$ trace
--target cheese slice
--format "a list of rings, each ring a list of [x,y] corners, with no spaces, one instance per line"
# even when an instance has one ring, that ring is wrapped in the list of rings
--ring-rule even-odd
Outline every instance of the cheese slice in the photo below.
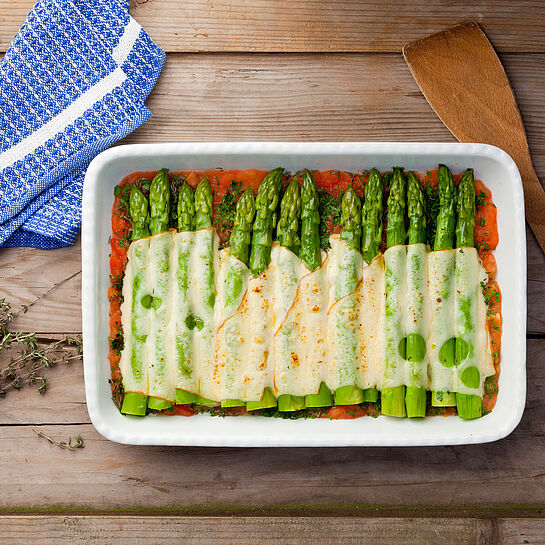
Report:
[[[191,292],[191,300],[194,326],[193,333],[193,360],[198,363],[199,392],[203,397],[214,400],[213,393],[212,379],[215,363],[215,345],[216,333],[215,310],[216,287],[215,274],[217,267],[217,259],[219,239],[214,228],[208,228],[196,231],[194,237],[194,245],[191,260],[191,269],[194,281]]]
[[[195,238],[195,234],[192,230],[173,234],[173,249],[171,255],[171,268],[173,275],[170,297],[171,301],[170,316],[170,329],[169,333],[173,347],[172,356],[174,361],[170,364],[174,367],[176,377],[175,386],[186,391],[197,393],[198,389],[198,379],[196,365],[193,356],[193,339],[194,323],[191,300],[191,292],[196,288],[193,274],[191,257],[193,252]]]
[[[429,360],[426,348],[426,344],[429,332],[429,308],[428,285],[428,258],[429,250],[426,244],[412,244],[407,246],[406,269],[406,298],[405,321],[406,347],[415,347],[422,350],[413,350],[411,359],[406,353],[405,368],[405,382],[407,386],[427,389],[429,385],[428,372],[428,366]]]
[[[175,395],[176,375],[173,366],[168,364],[168,360],[173,358],[169,354],[174,348],[169,338],[169,324],[171,300],[171,272],[170,262],[173,243],[173,237],[171,232],[164,232],[149,238],[149,248],[148,263],[149,279],[153,298],[150,310],[150,327],[146,342],[147,359],[149,382],[149,396],[175,402]]]
[[[381,388],[384,365],[384,266],[384,258],[382,254],[374,259],[369,265],[364,266],[362,273],[362,278],[356,290],[356,303],[359,310],[358,333],[359,375],[358,386],[363,389],[372,388]]]
[[[322,255],[322,266],[313,272],[306,270],[299,283],[294,300],[285,318],[275,334],[274,348],[279,351],[275,355],[274,391],[278,394],[289,394],[299,396],[318,393],[321,382],[325,379],[327,372],[326,364],[327,334],[326,322],[328,301],[327,270],[327,255],[324,251]]]
[[[274,243],[271,254],[271,280],[275,285],[273,302],[274,316],[274,336],[273,341],[274,371],[274,391],[276,395],[296,392],[287,392],[287,389],[291,388],[299,365],[299,355],[295,346],[299,332],[290,321],[288,324],[288,316],[296,300],[302,278],[309,272],[300,259],[291,250]]]
[[[382,388],[390,388],[406,384],[405,361],[401,351],[401,347],[405,337],[405,316],[407,305],[407,279],[406,274],[407,246],[399,245],[388,248],[384,254],[385,270],[384,335],[384,369],[382,383]]]
[[[146,340],[150,330],[150,315],[148,309],[151,304],[151,287],[148,270],[149,237],[132,242],[128,250],[128,260],[125,272],[122,291],[124,301],[121,305],[122,321],[122,326],[124,334],[124,345],[119,364],[123,379],[123,384],[125,392],[137,392],[143,394],[148,394],[148,375],[146,345]],[[149,306],[144,298],[149,299]]]
[[[242,326],[240,315],[236,313],[240,308],[246,294],[248,281],[250,274],[248,267],[237,258],[231,255],[228,249],[224,249],[219,252],[217,275],[217,286],[215,318],[216,322],[215,358],[210,385],[210,394],[213,399],[234,399],[235,385],[240,380],[241,351],[240,333]]]
[[[455,387],[453,363],[447,360],[444,356],[445,349],[441,350],[452,339],[456,336],[454,324],[454,302],[456,253],[451,250],[432,251],[428,257],[429,288],[428,293],[430,316],[429,334],[427,348],[429,358],[430,390],[437,392],[455,392]]]
[[[455,392],[482,396],[484,380],[490,375],[495,373],[490,352],[486,324],[486,308],[480,283],[487,281],[486,274],[482,268],[475,248],[460,248],[455,251],[456,268],[455,273],[455,301],[454,322],[456,341],[456,365],[454,369],[455,385]]]
[[[359,337],[362,331],[357,289],[363,277],[363,259],[360,252],[350,247],[336,235],[330,238],[331,248],[328,261],[329,297],[329,309],[327,315],[327,384],[330,389],[335,390],[339,387],[353,385],[360,385],[361,379],[361,357]]]

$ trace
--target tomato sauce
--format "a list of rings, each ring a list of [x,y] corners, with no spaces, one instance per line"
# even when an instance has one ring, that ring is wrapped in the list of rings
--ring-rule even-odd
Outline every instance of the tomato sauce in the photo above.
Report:
[[[496,374],[486,380],[482,408],[488,412],[494,407],[497,398],[500,367],[501,329],[501,294],[495,279],[497,267],[492,252],[498,244],[497,211],[492,199],[490,191],[479,179],[475,183],[478,202],[474,235],[479,254],[489,278],[485,291],[488,303],[488,329]],[[120,279],[125,268],[132,224],[120,197],[115,195],[112,211],[112,235],[110,241],[110,271],[112,284],[108,292],[110,303],[110,349],[108,357],[110,362],[112,394],[117,405],[122,406],[121,375],[119,367],[120,351],[114,344],[114,339],[121,334]],[[204,177],[208,176],[214,196],[214,222],[218,222],[218,207],[227,193],[240,193],[249,186],[256,191],[268,171],[255,169],[237,170],[208,169],[200,171],[173,171],[169,173],[171,178],[176,175],[183,177],[193,189]],[[339,197],[351,183],[361,198],[368,178],[367,172],[352,174],[338,170],[312,171],[318,190]],[[333,419],[353,419],[368,415],[375,417],[378,413],[373,403],[361,406],[335,406],[323,411],[323,417]],[[120,186],[131,185],[141,178],[152,179],[158,171],[140,171],[129,174],[121,181]],[[435,188],[437,184],[438,169],[417,174],[424,186],[428,184]],[[164,414],[188,416],[195,414],[195,410],[189,405],[176,405]],[[435,409],[431,413],[446,415],[455,414],[455,408]],[[225,243],[230,231],[222,232],[220,228],[220,239]],[[453,181],[458,185],[463,174],[456,174]],[[244,408],[231,414],[245,414]],[[303,173],[298,172],[294,176],[301,180]],[[333,232],[339,228],[329,224]],[[285,176],[284,183],[289,181]]]

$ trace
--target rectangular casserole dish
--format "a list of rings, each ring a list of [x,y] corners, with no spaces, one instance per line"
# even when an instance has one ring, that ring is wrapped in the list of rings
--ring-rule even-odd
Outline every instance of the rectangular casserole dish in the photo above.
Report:
[[[88,168],[84,186],[82,232],[82,306],[85,385],[89,415],[97,431],[110,440],[127,444],[153,445],[232,446],[413,446],[482,443],[500,439],[510,434],[520,421],[524,409],[526,392],[526,248],[523,193],[521,179],[515,163],[506,153],[495,147],[482,144],[437,143],[281,143],[236,142],[128,145],[109,149],[97,156]],[[384,416],[351,420],[308,419],[290,420],[252,416],[216,417],[201,414],[190,417],[149,415],[143,418],[122,415],[112,402],[109,382],[108,337],[109,237],[111,233],[111,213],[114,187],[129,173],[163,168],[193,170],[220,167],[225,169],[272,168],[280,165],[293,172],[303,168],[353,170],[375,167],[382,171],[397,165],[419,171],[436,168],[438,163],[446,163],[454,173],[471,167],[491,191],[498,213],[499,244],[495,252],[498,267],[497,280],[502,293],[503,326],[499,393],[494,411],[479,419],[467,421],[454,417],[433,417],[420,420],[398,419]]]

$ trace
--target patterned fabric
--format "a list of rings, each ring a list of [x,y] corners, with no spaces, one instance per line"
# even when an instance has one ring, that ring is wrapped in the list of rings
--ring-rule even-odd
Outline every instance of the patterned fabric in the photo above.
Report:
[[[73,244],[81,224],[81,203],[84,174],[89,162],[99,153],[131,132],[151,116],[143,102],[153,87],[164,64],[165,54],[128,13],[128,2],[123,0],[39,0],[29,15],[0,64],[0,246],[29,246],[43,248],[57,248]]]

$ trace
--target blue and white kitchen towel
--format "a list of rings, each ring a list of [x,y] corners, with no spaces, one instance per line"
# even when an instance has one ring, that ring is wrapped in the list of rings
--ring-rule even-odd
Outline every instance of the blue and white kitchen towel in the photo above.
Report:
[[[80,227],[82,190],[85,171],[90,161],[99,153],[134,130],[152,115],[143,103],[155,83],[164,63],[165,54],[128,13],[128,0],[39,0],[29,15],[0,64],[0,246],[27,246],[43,248],[57,248],[72,245]]]

